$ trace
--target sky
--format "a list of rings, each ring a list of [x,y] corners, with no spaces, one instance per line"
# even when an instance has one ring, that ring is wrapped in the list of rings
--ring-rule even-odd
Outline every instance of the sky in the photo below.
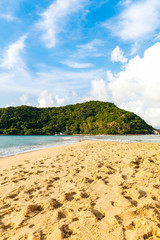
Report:
[[[111,102],[119,107],[137,114],[154,127],[160,127],[160,0],[61,0],[0,0],[0,107],[27,105],[31,106],[42,107],[63,106],[93,100]]]

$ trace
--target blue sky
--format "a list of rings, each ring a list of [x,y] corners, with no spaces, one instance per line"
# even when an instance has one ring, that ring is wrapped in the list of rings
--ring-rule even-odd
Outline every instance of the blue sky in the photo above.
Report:
[[[0,107],[24,105],[30,105],[39,107],[58,106],[93,100],[97,100],[113,102],[119,107],[134,112],[139,115],[149,123],[156,127],[160,126],[160,41],[160,0],[122,0],[118,1],[110,0],[20,0],[0,0],[0,103]]]

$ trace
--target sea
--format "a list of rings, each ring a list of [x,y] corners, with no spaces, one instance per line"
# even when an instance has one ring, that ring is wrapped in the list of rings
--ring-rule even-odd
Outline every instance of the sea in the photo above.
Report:
[[[160,143],[160,135],[106,135],[88,136],[82,135],[84,136],[65,136],[35,136],[31,135],[33,136],[0,136],[0,158],[4,157],[18,154],[47,148],[61,146],[68,145],[85,140],[97,140],[101,141],[120,142],[145,142]]]

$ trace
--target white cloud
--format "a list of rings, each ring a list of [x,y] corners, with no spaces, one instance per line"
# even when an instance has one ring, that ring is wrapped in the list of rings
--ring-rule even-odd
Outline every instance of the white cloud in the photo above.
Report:
[[[131,0],[122,0],[121,2],[120,0],[120,4],[124,5],[128,5],[133,1]]]
[[[111,56],[111,61],[114,62],[119,62],[124,63],[128,61],[128,60],[125,56],[124,58],[124,54],[123,51],[118,47],[120,46],[116,46],[116,48],[112,51]]]
[[[7,108],[11,106],[8,104],[4,107]]]
[[[69,16],[71,16],[71,14],[75,13],[84,7],[85,5],[86,0],[55,0],[48,8],[48,9],[41,14],[41,20],[37,23],[37,27],[43,32],[42,38],[45,43],[46,47],[51,48],[55,46],[57,42],[57,35],[61,32],[62,32],[67,23]]]
[[[68,95],[63,96],[63,97],[59,95],[56,95],[54,99],[55,99],[55,105],[58,106],[63,106],[68,104],[72,104],[79,103],[84,101],[84,99],[78,95],[75,91],[72,91],[68,93]]]
[[[38,85],[38,79],[37,79],[28,72],[26,71],[28,70],[20,69],[11,71],[0,72],[0,93],[6,93],[7,98],[10,99],[17,94],[24,94],[24,93],[37,95],[40,92],[41,86]],[[17,97],[16,98],[17,100]]]
[[[76,93],[75,91],[69,92],[69,94],[62,97],[58,95],[55,96],[55,105],[58,106],[63,106],[67,104],[71,104],[80,103],[87,101],[93,100],[106,101],[110,101],[111,99],[109,95],[107,84],[107,83],[104,79],[100,78],[98,79],[92,80],[89,87],[88,94],[84,96],[84,95],[81,96]]]
[[[154,39],[155,41],[159,41],[160,39],[160,33],[158,33],[155,37]]]
[[[25,43],[24,43],[26,39],[26,35],[23,36],[15,42],[8,46],[6,50],[4,52],[1,62],[0,67],[8,69],[12,69],[16,67],[17,68],[24,67],[24,63],[21,57],[21,53],[22,53],[25,47]]]
[[[39,96],[41,92],[45,89],[49,91],[52,89],[52,93],[55,97],[57,95],[62,98],[67,94],[73,91],[73,89],[76,91],[83,91],[90,86],[90,82],[94,79],[105,75],[105,71],[103,69],[89,70],[85,70],[81,69],[76,71],[75,70],[71,71],[65,71],[60,68],[60,69],[53,68],[45,66],[38,71],[33,75],[28,69],[21,55],[18,62],[13,67],[9,69],[5,68],[0,71],[0,93],[13,93],[8,95],[9,100],[12,96],[17,93],[22,95],[25,94],[32,95],[32,100],[34,96]]]
[[[138,50],[140,46],[139,46],[138,42],[136,42],[132,44],[131,49],[130,55],[134,55]]]
[[[151,47],[146,50],[142,59],[138,56],[131,59],[126,65],[124,70],[114,75],[110,72],[107,72],[109,82],[108,86],[112,94],[112,98],[114,103],[115,103],[119,106],[128,110],[133,111],[138,114],[147,121],[151,124],[155,126],[160,126],[160,111],[156,110],[160,108],[160,83],[159,85],[160,77],[160,70],[159,66],[160,58],[160,43],[156,43]],[[156,113],[157,114],[148,114],[154,112],[154,108]]]
[[[94,99],[102,101],[106,101],[108,99],[107,92],[108,92],[107,89],[106,81],[102,79],[97,79],[99,80],[94,80],[92,81],[91,90],[91,95]]]
[[[63,97],[55,96],[56,104],[56,105],[61,106],[66,105],[69,101],[69,97],[67,96]]]
[[[61,63],[66,65],[71,68],[79,69],[84,68],[90,68],[94,65],[90,63],[80,63],[67,60],[66,61],[62,61]]]
[[[100,39],[93,39],[93,40],[84,44],[77,45],[77,51],[74,52],[76,53],[71,54],[70,57],[76,59],[82,59],[86,57],[101,57],[103,56],[104,58],[105,54],[103,50],[102,52],[102,48],[104,47],[104,41],[103,41]]]
[[[160,23],[160,13],[159,15],[160,7],[160,1],[158,0],[140,0],[142,1],[137,1],[132,3],[132,4],[127,5],[120,15],[114,18],[109,22],[106,22],[104,25],[112,31],[114,35],[119,37],[123,40],[135,40],[142,39],[142,38],[154,33],[157,28],[158,30]]]
[[[104,45],[102,40],[100,39],[95,39],[89,42],[84,44],[78,45],[78,48],[85,50],[87,50],[96,51],[98,46],[103,46]]]
[[[75,90],[79,89],[78,90],[89,87],[90,82],[94,79],[96,79],[100,76],[106,75],[105,74],[103,69],[90,70],[86,71],[79,70],[81,71],[63,71],[60,69],[51,70],[53,69],[47,71],[41,72],[38,73],[37,76],[39,84],[43,87],[48,87],[48,89],[52,88],[56,89],[56,91],[61,93],[64,92],[64,94],[67,90],[70,91],[74,89]]]
[[[83,101],[95,100],[104,101],[109,101],[110,98],[108,93],[107,84],[105,80],[103,79],[95,79],[97,80],[92,80],[91,85],[91,90],[89,96],[87,96],[83,97]]]
[[[0,14],[0,18],[7,20],[8,22],[15,21],[19,20],[19,19],[9,14]]]
[[[25,47],[25,40],[27,37],[27,35],[24,35],[15,42],[9,45],[2,53],[2,57],[0,61],[0,87],[0,92],[2,93],[6,92],[10,94],[8,94],[8,99],[10,99],[12,95],[10,93],[14,94],[16,93],[25,94],[23,93],[35,94],[39,93],[39,88],[35,86],[38,85],[36,78],[29,72],[25,63],[24,58],[25,56],[23,55]],[[21,98],[20,100],[21,104],[23,104],[23,100]],[[25,103],[29,105],[28,101]]]
[[[44,90],[44,92],[43,90],[37,100],[39,104],[37,107],[43,108],[44,107],[53,107],[54,102],[52,98],[52,95],[46,90]]]
[[[24,105],[30,106],[31,105],[28,101],[29,96],[26,94],[22,94],[24,95],[20,96],[20,102],[23,106]]]

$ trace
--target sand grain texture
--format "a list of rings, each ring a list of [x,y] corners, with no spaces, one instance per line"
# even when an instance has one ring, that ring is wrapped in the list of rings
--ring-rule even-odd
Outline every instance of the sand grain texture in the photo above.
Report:
[[[93,141],[84,141],[73,145],[43,150],[0,159],[0,239],[5,240],[59,240],[63,239],[78,240],[127,240],[160,239],[160,144],[154,143],[112,143]]]

